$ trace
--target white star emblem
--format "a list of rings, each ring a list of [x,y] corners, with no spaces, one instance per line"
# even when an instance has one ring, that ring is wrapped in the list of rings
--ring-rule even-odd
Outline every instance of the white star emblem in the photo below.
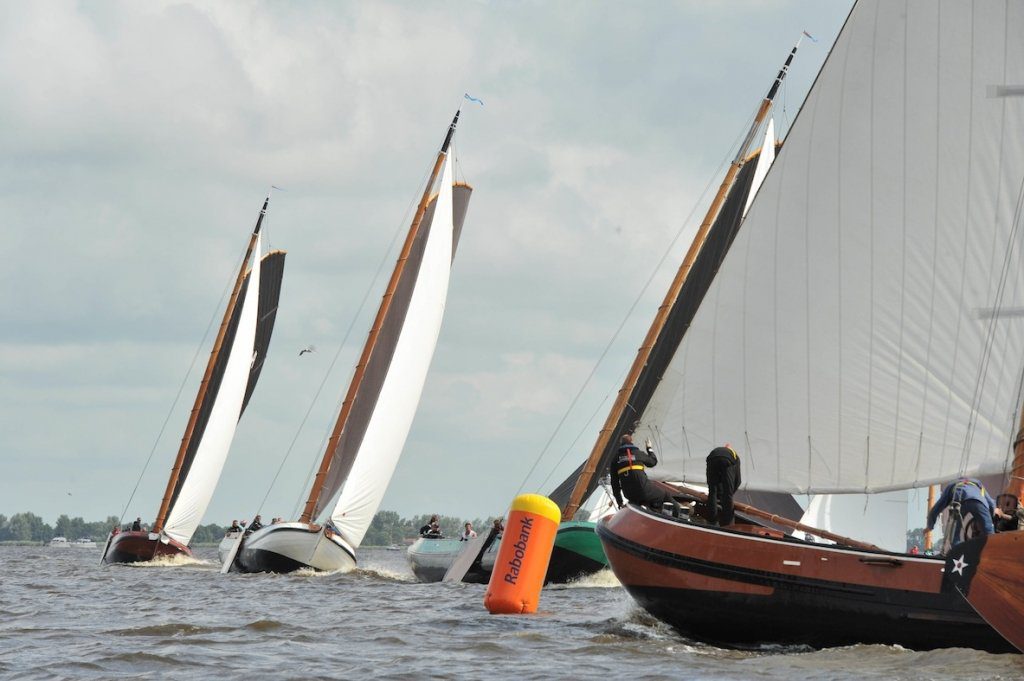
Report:
[[[964,575],[963,571],[968,565],[966,561],[963,557],[959,557],[953,561],[953,566],[952,573],[958,573],[962,576]]]

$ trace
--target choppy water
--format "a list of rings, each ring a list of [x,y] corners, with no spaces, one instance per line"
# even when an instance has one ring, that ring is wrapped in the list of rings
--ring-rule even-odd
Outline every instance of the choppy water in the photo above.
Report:
[[[960,649],[921,653],[888,646],[858,646],[821,651],[773,646],[757,652],[725,650],[689,641],[642,613],[608,573],[585,584],[545,589],[538,616],[491,616],[482,608],[484,585],[415,584],[401,551],[366,550],[361,553],[362,569],[349,574],[219,575],[214,549],[199,550],[200,561],[154,566],[97,566],[100,549],[4,547],[0,548],[0,678],[83,679],[124,677],[160,679],[346,679],[375,678],[658,679],[1024,679],[1024,656],[996,655]]]

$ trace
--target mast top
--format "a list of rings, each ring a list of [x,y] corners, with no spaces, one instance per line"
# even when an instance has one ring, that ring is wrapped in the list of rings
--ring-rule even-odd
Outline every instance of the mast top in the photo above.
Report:
[[[447,132],[446,136],[440,150],[442,154],[447,152],[451,141],[455,132],[461,111],[461,108],[456,112]]]
[[[260,211],[255,228],[252,234],[257,235],[260,233],[264,217],[265,217],[268,206],[270,197],[269,192]]]

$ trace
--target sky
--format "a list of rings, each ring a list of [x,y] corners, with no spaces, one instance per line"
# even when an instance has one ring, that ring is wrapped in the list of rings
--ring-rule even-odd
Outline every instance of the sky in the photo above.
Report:
[[[775,117],[785,133],[849,11],[850,3],[788,0],[733,2],[580,2],[88,2],[0,2],[0,231],[6,253],[0,277],[0,514],[33,511],[51,523],[61,513],[88,518],[155,516],[213,338],[207,326],[222,314],[225,294],[266,192],[276,184],[264,227],[265,247],[288,250],[281,302],[270,353],[204,522],[224,522],[253,515],[295,517],[398,251],[389,245],[404,234],[438,147],[465,91],[483,100],[484,106],[466,104],[455,141],[457,176],[475,187],[454,266],[444,325],[412,431],[382,506],[408,516],[424,512],[479,518],[502,513],[517,491],[547,493],[587,456],[616,391],[709,201],[705,188],[718,182],[749,119],[801,31],[808,32],[777,102]]]

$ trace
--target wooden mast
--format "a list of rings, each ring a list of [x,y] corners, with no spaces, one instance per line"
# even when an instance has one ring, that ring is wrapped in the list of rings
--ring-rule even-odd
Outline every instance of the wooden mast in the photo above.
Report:
[[[1014,456],[1009,476],[1007,482],[1005,493],[1014,495],[1020,503],[1024,502],[1022,498],[1024,495],[1024,406],[1022,406],[1020,418],[1019,429],[1014,442]]]
[[[461,110],[458,110],[453,118],[420,201],[398,259],[358,362],[334,428],[330,437],[299,522],[310,523],[322,489],[323,481],[329,470],[339,441],[346,425],[382,327],[403,272],[424,215],[430,201],[432,189],[440,172],[458,121]]]
[[[923,549],[926,551],[930,551],[933,547],[933,533],[931,528],[926,528],[924,532],[924,544]],[[929,485],[927,503],[928,513],[934,507],[937,485]]]
[[[799,40],[791,51],[773,83],[760,105],[750,128],[729,168],[713,201],[691,244],[687,253],[675,276],[640,348],[601,430],[593,448],[562,512],[563,519],[571,520],[582,503],[588,487],[596,472],[597,465],[615,435],[615,428],[626,408],[629,400],[672,308],[707,237],[709,231],[744,161],[753,138],[767,116],[775,96],[800,45]]]
[[[222,347],[230,319],[234,311],[243,281],[261,229],[262,222],[265,216],[269,201],[269,194],[260,211],[255,228],[252,233],[228,303],[201,383],[177,455],[153,528],[153,532],[160,532],[164,526],[174,490],[177,484],[184,459],[193,435],[201,406],[207,393],[209,382]]]

